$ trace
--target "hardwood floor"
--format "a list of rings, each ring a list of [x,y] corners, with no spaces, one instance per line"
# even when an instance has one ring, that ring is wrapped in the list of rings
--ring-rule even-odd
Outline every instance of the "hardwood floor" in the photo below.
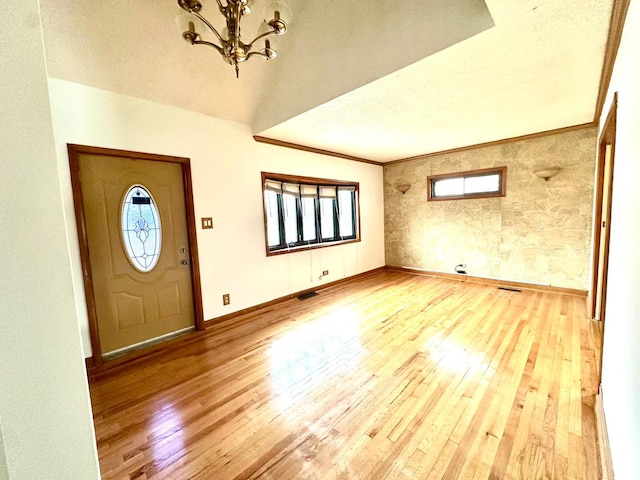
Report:
[[[585,298],[545,292],[511,292],[491,286],[385,271],[321,291],[319,295],[302,301],[296,299],[252,313],[175,342],[172,346],[95,376],[90,383],[102,479],[398,479],[600,479],[594,411],[597,377],[599,334],[596,323],[585,318]]]

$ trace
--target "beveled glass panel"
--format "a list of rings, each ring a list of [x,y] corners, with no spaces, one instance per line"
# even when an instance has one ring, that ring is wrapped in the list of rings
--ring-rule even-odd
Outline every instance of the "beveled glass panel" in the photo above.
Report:
[[[143,273],[152,271],[160,257],[162,242],[162,231],[160,215],[155,201],[147,188],[142,185],[134,185],[127,190],[122,201],[121,218],[121,226],[122,240],[126,256],[134,268]]]

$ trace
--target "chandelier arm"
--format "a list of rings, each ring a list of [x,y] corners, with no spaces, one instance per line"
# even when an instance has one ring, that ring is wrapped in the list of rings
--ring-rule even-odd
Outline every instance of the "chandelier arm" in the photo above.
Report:
[[[223,46],[226,42],[218,32],[209,21],[205,18],[198,12],[192,11],[191,14],[195,16],[201,20],[216,36],[220,42]]]
[[[248,44],[247,45],[248,48],[252,48],[255,43],[261,39],[270,36],[278,34],[273,29],[272,31],[266,32],[260,35],[255,38]]]
[[[221,1],[222,0],[216,0],[217,3],[221,12],[224,12],[225,7],[223,5]]]
[[[258,56],[266,60],[270,60],[270,57],[264,53],[255,51],[251,52],[247,55],[247,60],[253,56]]]
[[[224,52],[222,48],[215,44],[211,42],[200,40],[193,40],[195,41],[191,41],[192,45],[206,45],[210,46],[214,48],[223,56],[224,56]]]
[[[239,50],[240,46],[240,23],[242,15],[240,2],[237,2],[236,7],[236,13],[235,32],[234,36],[235,46],[236,51]]]

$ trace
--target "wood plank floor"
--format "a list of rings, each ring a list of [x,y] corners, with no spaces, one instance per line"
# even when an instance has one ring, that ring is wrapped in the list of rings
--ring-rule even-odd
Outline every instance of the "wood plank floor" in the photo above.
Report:
[[[404,479],[600,479],[594,410],[597,379],[599,332],[595,323],[585,318],[585,299],[548,292],[510,292],[491,286],[384,271],[320,291],[320,295],[301,301],[296,299],[249,314],[185,338],[155,353],[94,376],[90,384],[102,479]]]

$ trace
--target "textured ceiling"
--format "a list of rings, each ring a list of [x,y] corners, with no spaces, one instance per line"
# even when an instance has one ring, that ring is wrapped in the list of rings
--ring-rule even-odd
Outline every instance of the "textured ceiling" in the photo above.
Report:
[[[50,76],[176,106],[253,126],[254,134],[382,162],[593,121],[607,35],[612,0],[486,0],[432,0],[408,0],[357,2],[327,0],[320,2],[288,1],[295,17],[290,33],[280,39],[279,59],[266,63],[258,59],[242,65],[238,81],[233,70],[210,47],[193,47],[182,39],[173,19],[181,12],[175,1],[138,1],[80,2],[69,0],[41,0],[46,57]],[[259,0],[245,25],[243,32],[254,32],[264,0]],[[202,0],[204,15],[213,20],[217,15],[214,0]]]

